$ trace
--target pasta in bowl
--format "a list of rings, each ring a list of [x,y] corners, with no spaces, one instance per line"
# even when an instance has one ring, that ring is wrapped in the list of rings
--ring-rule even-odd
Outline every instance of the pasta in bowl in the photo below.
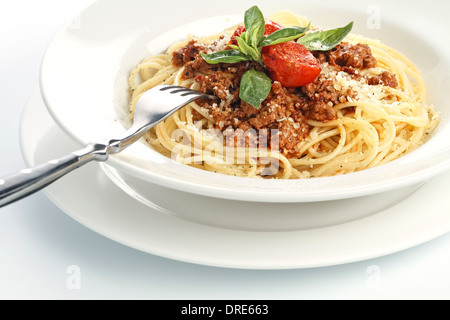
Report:
[[[432,87],[431,96],[422,104],[430,113],[418,113],[415,120],[426,119],[427,123],[422,125],[419,146],[437,121],[428,101],[432,101],[441,115],[440,122],[428,142],[407,154],[402,149],[413,135],[396,124],[385,120],[385,115],[375,114],[368,105],[360,107],[360,112],[355,107],[356,95],[333,105],[336,119],[314,118],[313,96],[296,88],[282,87],[280,92],[303,103],[297,115],[279,117],[268,125],[267,135],[256,126],[256,115],[226,116],[222,128],[214,116],[220,117],[221,109],[200,103],[187,107],[174,118],[148,135],[147,140],[138,142],[123,153],[110,158],[108,165],[146,182],[159,184],[170,188],[208,196],[228,199],[269,202],[309,202],[350,198],[388,191],[421,183],[448,168],[448,110],[443,106],[448,96],[444,74],[449,70],[445,50],[427,46],[428,40],[419,37],[412,31],[389,25],[375,37],[392,43],[392,39],[405,39],[405,45],[400,46],[401,52],[412,53],[411,59],[424,74],[425,83],[440,84]],[[212,8],[201,19],[176,28],[153,13],[137,13],[118,27],[114,16],[102,16],[104,26],[99,30],[97,17],[106,11],[107,3],[101,1],[83,16],[83,28],[73,30],[69,25],[58,34],[48,49],[42,66],[41,85],[43,95],[49,110],[59,125],[82,144],[100,139],[122,130],[130,124],[129,102],[146,87],[139,87],[166,67],[175,71],[165,80],[171,82],[184,67],[175,67],[172,63],[173,54],[185,48],[192,39],[185,37],[191,33],[200,39],[213,35],[205,45],[222,49],[216,35],[228,29],[230,38],[244,19],[242,14],[210,17]],[[376,141],[377,153],[364,151],[357,163],[367,162],[368,167],[354,168],[346,172],[324,160],[344,151],[363,146],[364,141]],[[351,45],[364,44],[365,38],[351,38],[364,31],[365,16],[353,13],[350,17],[344,9],[337,8],[347,19],[343,22],[336,18],[321,24],[325,30],[313,26],[306,31],[307,35],[345,25],[354,19],[354,29],[344,40]],[[320,64],[320,73],[315,80],[337,73],[333,85],[352,88],[358,76],[339,69],[331,61],[321,62],[320,54],[308,50]],[[279,18],[277,23],[284,28],[292,26],[306,28],[309,21],[319,21],[324,8],[311,6],[301,10],[308,20],[300,20],[296,14],[294,23]],[[384,80],[380,69],[389,67],[371,46],[371,53],[377,60],[377,67],[364,69],[359,76],[373,83]],[[362,129],[360,134],[355,126],[335,122],[343,121],[340,116],[354,117],[353,122],[359,123],[358,117],[376,121],[368,121],[383,138],[385,143],[371,139],[373,129]],[[262,71],[271,81],[269,94],[258,109],[251,105],[247,107],[249,113],[269,109],[268,103],[276,102],[276,86],[271,74],[256,67],[249,70]],[[382,153],[386,152],[389,139],[397,140],[401,157],[383,164]],[[129,82],[133,67],[148,58],[163,55],[159,62],[145,61],[158,68],[136,69],[134,84]],[[192,85],[201,90],[200,73],[193,78],[177,79],[179,85]],[[259,140],[246,139],[248,144],[239,145],[239,128],[245,133],[256,131]],[[307,128],[299,145],[294,134],[289,135],[284,128],[296,129]],[[403,91],[388,85],[366,83],[374,90]],[[425,68],[430,55],[441,61],[440,69]],[[418,96],[423,88],[416,80],[411,80]],[[389,71],[403,87],[402,76],[396,71]],[[149,14],[159,27],[149,29]],[[211,162],[203,161],[196,150],[202,150],[201,156],[209,155]],[[228,144],[224,133],[231,125],[230,140]],[[424,48],[422,52],[406,50],[419,45]],[[410,112],[408,126],[413,126],[414,114]],[[408,69],[405,79],[410,79],[415,72]],[[237,101],[231,101],[231,107],[235,112]],[[252,128],[238,127],[245,123],[251,124]],[[279,11],[273,8],[262,11],[270,13]],[[132,9],[122,5],[124,14]],[[74,87],[83,95],[73,95]],[[220,153],[228,148],[235,153]],[[337,160],[345,164],[345,159],[337,156]],[[342,83],[335,83],[339,73]],[[215,90],[204,83],[205,90]],[[255,140],[258,148],[249,147]],[[200,149],[192,148],[196,140]],[[294,161],[314,161],[300,164]],[[395,103],[387,95],[388,103]],[[197,52],[211,55],[215,52]],[[314,82],[300,87],[313,86]],[[169,147],[173,141],[176,148]]]
[[[147,58],[132,71],[129,82],[132,97],[130,105],[131,114],[139,97],[147,90],[158,84],[173,84],[199,90],[219,97],[219,102],[194,102],[158,126],[147,135],[147,141],[159,151],[177,161],[208,171],[243,177],[267,177],[279,179],[289,179],[327,177],[365,170],[397,159],[421,146],[428,138],[439,122],[439,115],[432,105],[426,104],[426,92],[423,79],[416,66],[405,56],[379,41],[349,34],[352,24],[334,30],[320,31],[304,18],[289,12],[279,12],[266,21],[256,5],[246,12],[244,24],[213,36],[179,42],[171,46],[166,53]],[[261,33],[259,43],[253,43],[258,29]]]

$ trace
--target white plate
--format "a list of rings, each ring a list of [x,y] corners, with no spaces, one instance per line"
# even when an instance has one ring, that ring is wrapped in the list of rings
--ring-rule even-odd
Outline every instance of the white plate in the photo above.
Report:
[[[437,15],[421,8],[420,1],[408,1],[408,8],[418,8],[417,20],[412,12],[399,16],[399,12],[404,12],[404,4],[397,1],[379,1],[377,6],[368,6],[366,1],[351,2],[321,1],[318,5],[309,0],[304,3],[280,0],[261,5],[262,11],[267,15],[283,9],[306,15],[316,24],[326,27],[342,26],[352,20],[356,22],[354,32],[374,38],[379,38],[409,56],[423,72],[430,91],[430,99],[442,112],[442,122],[432,140],[420,149],[392,163],[359,173],[338,177],[296,181],[264,181],[219,175],[184,166],[164,157],[140,142],[119,155],[111,157],[110,165],[145,181],[188,192],[220,198],[261,202],[308,202],[343,199],[389,191],[422,182],[447,170],[450,166],[450,109],[447,104],[450,99],[450,49],[446,38],[450,20],[444,15]],[[101,0],[89,7],[60,31],[47,51],[42,67],[41,88],[47,105],[56,122],[72,137],[83,144],[92,141],[102,141],[124,131],[128,96],[126,79],[132,67],[145,57],[163,50],[174,41],[185,37],[187,33],[202,35],[219,31],[242,20],[243,12],[254,4],[250,1],[231,1],[218,9],[215,1],[197,1],[179,10],[173,10],[182,6],[178,1],[167,0],[156,5],[151,1],[132,0],[126,1]],[[446,13],[450,7],[447,1],[433,3],[433,9]],[[218,12],[226,17],[212,18]]]
[[[280,226],[271,231],[242,230],[230,224],[238,214],[253,210],[255,204],[247,202],[227,202],[239,212],[232,213],[227,221],[217,221],[215,226],[185,219],[197,204],[190,194],[175,191],[154,185],[148,185],[162,199],[173,199],[182,204],[176,212],[168,212],[166,208],[148,207],[131,198],[110,181],[97,164],[91,164],[68,175],[46,189],[46,193],[54,203],[73,218],[93,230],[118,242],[149,253],[173,259],[199,264],[232,268],[257,269],[283,269],[321,267],[365,260],[397,252],[426,242],[450,231],[450,199],[442,195],[450,194],[450,172],[426,184],[403,202],[365,217],[354,216],[350,222],[334,221],[328,216],[324,218],[329,225],[325,227],[305,227],[301,230],[292,227],[288,232]],[[27,165],[34,165],[66,154],[81,146],[63,133],[46,112],[41,96],[36,92],[30,99],[24,111],[21,124],[20,137],[23,154]],[[284,216],[296,205],[282,204],[272,214]],[[215,201],[200,201],[213,213]],[[297,207],[300,214],[303,207],[300,203]],[[321,215],[321,208],[317,207],[317,214]],[[322,209],[326,211],[328,206],[324,203]],[[346,202],[342,200],[341,205],[345,206]]]

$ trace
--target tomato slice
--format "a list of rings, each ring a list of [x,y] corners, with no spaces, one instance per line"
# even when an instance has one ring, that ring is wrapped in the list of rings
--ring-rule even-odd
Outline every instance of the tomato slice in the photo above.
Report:
[[[271,20],[267,19],[265,21],[265,30],[264,35],[267,36],[278,30],[283,28],[283,26]],[[240,25],[235,31],[230,40],[229,44],[236,45],[238,45],[236,38],[246,31],[246,30],[245,26]],[[265,47],[264,46],[263,51]]]
[[[263,62],[270,73],[272,80],[280,82],[284,87],[299,87],[304,86],[314,81],[321,72],[322,68],[320,63],[306,47],[294,41],[269,46],[267,51],[262,53]]]
[[[272,80],[278,81],[285,87],[298,87],[306,85],[314,81],[320,73],[322,69],[320,63],[307,48],[293,41],[284,43],[263,47],[261,52],[264,64],[270,73]],[[278,30],[282,29],[283,26],[271,20],[266,19],[265,30],[264,35],[267,36]],[[230,40],[229,44],[238,45],[236,38],[246,31],[245,26],[239,26],[235,31]]]

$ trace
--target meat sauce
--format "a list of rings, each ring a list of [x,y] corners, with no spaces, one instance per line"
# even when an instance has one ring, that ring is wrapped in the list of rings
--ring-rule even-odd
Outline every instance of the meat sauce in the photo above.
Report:
[[[184,67],[183,79],[194,79],[199,85],[202,92],[215,95],[220,99],[220,103],[200,102],[200,106],[206,110],[215,121],[216,128],[221,131],[232,129],[246,132],[250,130],[270,132],[278,129],[277,140],[280,152],[289,158],[296,158],[300,156],[299,143],[309,136],[311,128],[306,121],[311,120],[325,122],[336,120],[337,116],[334,106],[343,103],[356,96],[356,92],[351,89],[345,91],[337,90],[333,79],[320,75],[311,83],[305,86],[297,88],[285,88],[278,81],[273,82],[270,94],[258,109],[239,99],[240,80],[245,72],[251,69],[266,72],[263,66],[256,62],[242,62],[230,64],[221,63],[213,65],[206,62],[199,53],[207,51],[207,47],[193,40],[183,48],[173,54],[172,62],[175,66]],[[358,82],[362,77],[370,85],[383,85],[395,88],[398,84],[395,75],[385,72],[375,76],[361,76],[360,71],[376,67],[378,61],[372,54],[370,47],[364,44],[351,44],[343,42],[328,52],[312,52],[321,64],[326,64],[337,72],[345,72]],[[237,139],[227,139],[227,145],[237,145]],[[247,139],[245,143],[247,147],[251,142]],[[268,138],[269,144],[275,140]]]

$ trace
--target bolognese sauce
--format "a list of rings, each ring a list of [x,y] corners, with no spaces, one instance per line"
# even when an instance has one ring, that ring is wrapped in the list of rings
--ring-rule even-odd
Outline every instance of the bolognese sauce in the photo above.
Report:
[[[361,171],[391,162],[415,150],[428,141],[440,120],[440,115],[427,100],[425,82],[417,66],[403,54],[379,40],[352,34],[353,21],[343,27],[327,30],[314,25],[306,17],[287,11],[278,12],[266,18],[256,5],[245,11],[242,25],[197,38],[193,35],[172,45],[160,54],[147,57],[131,70],[128,82],[130,93],[129,111],[132,119],[136,105],[143,93],[160,85],[171,85],[199,90],[219,98],[214,102],[197,100],[185,106],[146,133],[145,138],[151,147],[175,161],[206,171],[240,177],[278,179],[305,179],[336,176]]]
[[[290,158],[300,157],[299,143],[309,136],[311,127],[307,120],[319,121],[324,123],[337,119],[337,114],[334,106],[347,102],[356,97],[357,93],[351,87],[343,90],[334,77],[327,76],[329,72],[342,73],[357,81],[363,81],[370,85],[385,85],[394,88],[398,86],[396,76],[386,71],[378,75],[368,76],[362,76],[361,71],[376,67],[377,61],[373,55],[369,46],[365,44],[351,44],[343,42],[333,49],[325,52],[311,52],[322,68],[321,73],[311,82],[303,86],[292,88],[285,87],[278,81],[273,81],[271,91],[268,97],[264,101],[258,110],[239,98],[240,82],[243,75],[246,71],[253,69],[264,72],[269,73],[262,65],[254,61],[248,61],[233,63],[208,64],[200,54],[208,52],[208,46],[192,40],[183,48],[173,53],[172,64],[178,67],[184,67],[183,79],[195,79],[202,92],[214,95],[220,99],[220,103],[212,103],[206,100],[200,103],[201,107],[214,119],[216,128],[222,132],[228,129],[257,130],[279,130],[277,141],[281,153]],[[352,112],[351,107],[344,112]],[[226,142],[232,145],[233,141]],[[250,142],[246,140],[247,147]]]

